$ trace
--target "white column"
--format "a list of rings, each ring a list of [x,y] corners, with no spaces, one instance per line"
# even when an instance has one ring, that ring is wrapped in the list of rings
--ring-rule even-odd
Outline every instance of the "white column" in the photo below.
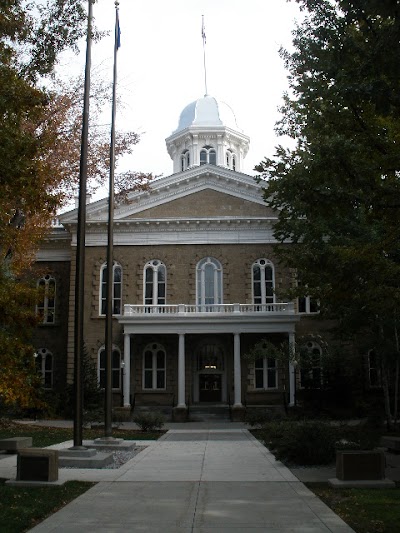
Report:
[[[123,399],[124,407],[130,407],[130,335],[125,333],[124,338],[124,357],[123,380]]]
[[[289,406],[295,406],[296,382],[296,368],[292,361],[289,358]],[[294,352],[295,346],[295,333],[290,331],[289,336],[289,353],[290,357]]]
[[[182,408],[186,408],[185,397],[185,334],[179,334],[179,340],[178,363],[178,403],[177,407]]]
[[[234,337],[234,403],[233,407],[242,407],[241,396],[241,371],[240,348],[240,334],[235,332]]]

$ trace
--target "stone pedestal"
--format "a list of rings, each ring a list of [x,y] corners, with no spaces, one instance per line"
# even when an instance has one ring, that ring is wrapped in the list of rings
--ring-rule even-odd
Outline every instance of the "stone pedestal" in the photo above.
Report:
[[[18,451],[17,464],[17,481],[27,481],[50,482],[58,481],[59,455],[57,450],[34,448],[23,449]]]
[[[358,480],[381,480],[385,478],[385,458],[384,453],[380,450],[373,450],[369,451],[337,451],[336,458],[336,478],[343,481]]]
[[[235,422],[243,422],[245,419],[246,410],[244,406],[233,406],[231,411],[232,415],[232,421]]]
[[[174,407],[172,413],[172,418],[174,422],[186,422],[188,418],[188,411],[187,407]]]

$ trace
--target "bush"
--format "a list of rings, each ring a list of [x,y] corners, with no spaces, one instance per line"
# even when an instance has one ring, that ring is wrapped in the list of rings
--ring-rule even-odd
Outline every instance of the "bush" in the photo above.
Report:
[[[320,421],[304,421],[302,422],[286,422],[270,423],[265,426],[263,430],[263,440],[275,455],[277,459],[291,463],[301,465],[329,464],[335,460],[335,441],[337,440],[334,432],[330,425]]]
[[[165,422],[164,414],[157,412],[152,413],[148,412],[149,413],[142,413],[134,416],[133,420],[139,427],[144,432],[148,431],[161,430]]]
[[[246,412],[246,423],[253,427],[259,427],[263,426],[267,423],[272,421],[282,419],[282,414],[269,410],[256,409],[254,410]]]

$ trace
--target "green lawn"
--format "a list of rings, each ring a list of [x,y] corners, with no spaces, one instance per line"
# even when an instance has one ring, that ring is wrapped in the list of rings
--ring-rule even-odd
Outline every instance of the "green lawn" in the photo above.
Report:
[[[351,527],[358,533],[398,533],[400,530],[400,488],[386,489],[334,489],[323,483],[305,483],[308,487]]]
[[[34,488],[30,488],[11,486],[5,485],[5,480],[0,478],[0,529],[1,533],[18,533],[26,531],[30,529],[50,515],[83,493],[95,484],[94,483],[73,481],[67,482],[61,486],[57,486]]]
[[[69,429],[19,424],[9,421],[4,420],[0,420],[0,439],[9,437],[26,436],[31,436],[33,440],[33,447],[45,447],[65,441],[73,439],[73,429]],[[113,431],[113,437],[129,440],[156,440],[165,433],[165,431],[149,432],[143,432],[139,430],[127,430],[120,429]],[[83,429],[83,440],[89,440],[104,436],[104,430],[100,429]]]
[[[5,485],[5,480],[0,478],[0,533],[17,533],[26,531],[74,499],[94,485],[93,483],[72,481],[66,483],[62,486],[55,486],[36,488],[29,488]],[[0,419],[0,438],[23,436],[32,436],[34,447],[44,447],[73,439],[73,429],[68,429],[17,424],[6,419]],[[114,437],[129,440],[156,440],[165,433],[165,431],[151,432],[144,432],[137,430],[126,430],[118,429],[113,432]],[[104,436],[104,431],[100,429],[83,429],[83,440],[89,440]]]

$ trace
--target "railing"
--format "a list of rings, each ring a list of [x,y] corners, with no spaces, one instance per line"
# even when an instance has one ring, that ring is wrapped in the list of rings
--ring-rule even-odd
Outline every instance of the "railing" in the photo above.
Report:
[[[272,314],[281,313],[287,314],[294,313],[294,306],[292,302],[287,303],[259,304],[224,304],[192,305],[181,304],[173,305],[140,305],[124,304],[124,315],[128,316],[153,314],[170,315],[187,315],[208,313],[229,314],[235,314],[268,313]]]

